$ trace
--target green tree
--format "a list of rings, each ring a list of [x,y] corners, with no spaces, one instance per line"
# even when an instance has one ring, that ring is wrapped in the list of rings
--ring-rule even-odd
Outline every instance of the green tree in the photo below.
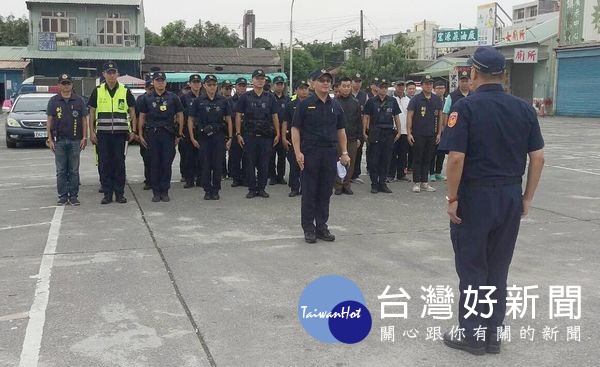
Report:
[[[161,28],[161,45],[166,46],[177,46],[181,47],[186,46],[190,46],[188,36],[190,31],[187,29],[185,21],[181,20],[177,20],[167,24],[167,25]]]
[[[356,55],[352,55],[348,61],[343,66],[341,71],[343,75],[353,75],[359,72],[368,79],[377,77],[386,79],[393,81],[402,78],[416,70],[416,65],[413,61],[409,60],[409,56],[412,56],[410,48],[414,41],[403,35],[398,35],[394,42],[383,46],[375,50],[370,58],[363,59]]]
[[[298,42],[306,51],[310,53],[317,63],[317,67],[321,68],[329,69],[340,66],[344,61],[344,53],[342,47],[339,43],[335,44],[331,42],[325,42],[321,43],[316,41],[312,43],[306,43]]]
[[[347,30],[347,37],[341,41],[341,46],[343,50],[351,50],[353,55],[360,55],[361,43],[361,38],[359,32],[355,30]],[[365,48],[370,46],[371,42],[363,39],[364,46]]]
[[[153,32],[149,29],[145,27],[145,45],[148,46],[157,46],[161,44],[161,36]]]
[[[293,81],[303,80],[307,80],[308,76],[311,72],[319,67],[318,63],[308,51],[300,49],[294,49],[293,54]],[[289,49],[286,49],[284,56],[284,71],[289,77]]]
[[[273,47],[273,45],[267,40],[263,38],[257,37],[254,41],[254,48],[272,49]]]
[[[204,23],[200,20],[192,27],[188,28],[185,21],[181,20],[176,20],[161,28],[160,44],[164,46],[195,47],[239,47],[242,42],[236,32],[228,29],[228,28],[219,24],[208,21]]]
[[[4,17],[0,16],[0,46],[28,46],[28,41],[29,30],[28,19],[25,17],[17,18],[10,14],[8,17]]]

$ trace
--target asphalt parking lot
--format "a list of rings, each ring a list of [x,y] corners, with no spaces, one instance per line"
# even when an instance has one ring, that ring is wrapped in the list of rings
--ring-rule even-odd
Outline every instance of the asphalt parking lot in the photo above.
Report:
[[[546,118],[540,120],[546,144],[546,166],[530,215],[523,220],[508,284],[539,287],[535,318],[506,319],[512,330],[512,341],[504,343],[502,354],[477,357],[446,348],[440,340],[427,340],[428,327],[439,327],[442,332],[455,324],[455,320],[421,318],[423,286],[447,285],[458,288],[445,208],[445,183],[434,183],[435,193],[413,194],[409,183],[391,183],[392,194],[369,194],[369,184],[354,185],[355,196],[332,197],[330,228],[337,237],[336,243],[305,244],[299,222],[300,198],[287,198],[288,186],[268,186],[269,199],[245,199],[245,188],[229,188],[230,181],[225,181],[220,201],[203,201],[201,188],[184,190],[181,183],[173,182],[170,203],[152,203],[150,192],[142,190],[142,164],[137,145],[128,148],[126,204],[100,205],[97,172],[90,147],[82,153],[80,207],[56,207],[55,170],[52,153],[44,147],[30,146],[6,149],[3,114],[0,123],[0,366],[161,366],[451,366],[459,364],[469,366],[597,366],[600,355],[600,270],[600,119]],[[299,297],[312,279],[333,273],[353,280],[362,291],[374,320],[370,335],[359,344],[326,344],[312,338],[302,327],[297,315]],[[580,320],[562,317],[550,319],[549,286],[582,286]],[[407,319],[381,319],[379,298],[386,286],[403,287],[410,296]],[[395,341],[381,341],[381,327],[395,326]],[[567,340],[567,327],[581,326],[580,341]],[[519,338],[519,329],[530,326],[535,329],[534,341]],[[541,338],[544,327],[557,328],[556,341]],[[419,330],[416,339],[403,335],[408,330]],[[178,159],[174,165],[174,181],[179,180]]]

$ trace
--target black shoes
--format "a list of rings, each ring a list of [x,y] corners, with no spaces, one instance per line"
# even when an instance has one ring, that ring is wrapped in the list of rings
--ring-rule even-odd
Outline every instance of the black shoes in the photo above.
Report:
[[[334,192],[335,195],[341,195],[343,191],[344,190],[340,189],[336,188]]]
[[[105,205],[111,203],[112,201],[112,194],[109,195],[107,194],[106,193],[101,201],[101,204]]]
[[[231,187],[234,188],[236,187],[243,186],[242,182],[235,180],[231,183]]]
[[[392,193],[392,192],[386,184],[384,183],[385,184],[381,184],[379,188],[379,191],[385,193]]]
[[[70,197],[69,199],[69,203],[73,206],[79,206],[80,204],[80,202],[77,197]]]
[[[161,198],[159,194],[154,194],[152,200],[150,201],[155,202],[160,202],[161,200]]]
[[[270,179],[269,180],[269,185],[276,185],[277,183],[277,179],[272,178]]]
[[[170,201],[170,197],[169,196],[167,193],[161,193],[160,196],[161,201],[165,202],[169,202]]]
[[[211,200],[220,200],[220,195],[217,193],[211,195]]]
[[[249,191],[246,196],[247,199],[251,199],[257,196],[257,193],[253,191]]]
[[[371,190],[369,191],[373,194],[377,194],[379,191],[377,186],[375,185],[371,185]]]
[[[144,183],[143,190],[147,191],[151,189],[152,188],[150,184],[146,183]]]
[[[119,195],[118,197],[117,195],[115,201],[122,204],[127,203],[127,199],[122,195]]]
[[[68,197],[60,197],[57,201],[57,205],[59,206],[63,206],[67,204],[68,204],[69,200]]]
[[[295,197],[299,195],[299,191],[295,190],[292,190],[288,195],[288,197]]]
[[[212,199],[211,194],[207,192],[206,194],[205,192],[204,199],[205,200],[210,200]]]
[[[354,194],[352,190],[350,189],[352,188],[347,187],[349,188],[343,188],[342,191],[343,193],[348,195],[352,195]]]
[[[333,234],[332,235],[328,229],[323,229],[325,230],[317,230],[316,233],[316,237],[324,241],[331,242],[335,241],[335,237]]]
[[[277,179],[277,183],[283,185],[287,185],[287,181],[283,178],[279,178],[281,179]]]
[[[305,232],[304,233],[305,242],[308,243],[313,244],[317,242],[317,236],[315,232],[307,232],[309,231]]]
[[[257,196],[259,196],[263,198],[269,198],[270,196],[266,191],[262,190],[260,190],[257,194]]]
[[[186,182],[183,187],[185,189],[187,189],[195,187],[195,186],[194,182]]]
[[[460,341],[458,338],[453,338],[452,332],[446,332],[444,335],[444,344],[450,348],[462,350],[474,355],[482,355],[486,354],[486,342],[482,341],[470,340],[465,340],[464,336]]]

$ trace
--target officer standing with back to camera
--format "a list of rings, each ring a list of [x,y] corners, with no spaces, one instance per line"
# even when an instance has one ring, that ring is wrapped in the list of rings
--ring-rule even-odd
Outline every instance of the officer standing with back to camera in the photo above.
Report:
[[[172,165],[175,155],[175,148],[183,134],[183,108],[180,98],[172,92],[166,91],[166,75],[162,72],[153,72],[152,77],[155,92],[144,96],[144,100],[140,105],[140,130],[145,136],[140,138],[140,142],[148,148],[151,158],[151,182],[153,194],[152,202],[167,202],[171,200],[168,194],[172,173]],[[176,132],[173,123],[176,119],[178,129]]]
[[[278,110],[276,101],[272,93],[263,90],[266,75],[262,69],[257,69],[252,73],[253,85],[253,90],[242,95],[237,102],[236,121],[236,134],[239,144],[243,147],[246,167],[246,182],[249,190],[246,198],[250,199],[259,196],[265,198],[270,196],[265,190],[268,174],[268,168],[271,155],[272,147],[276,146],[280,138],[280,127],[278,119]]]
[[[217,93],[218,86],[216,75],[205,75],[204,82],[206,94],[195,100],[190,112],[190,117],[187,124],[192,143],[199,151],[202,158],[202,181],[205,193],[204,200],[220,200],[219,192],[221,188],[222,164],[226,149],[230,148],[232,135],[231,106],[227,99],[222,95]],[[193,132],[193,125],[197,126],[195,136]]]
[[[98,146],[100,179],[104,196],[100,204],[110,204],[113,200],[113,193],[118,203],[127,203],[124,192],[126,178],[125,157],[126,142],[136,140],[137,121],[135,115],[136,101],[130,90],[118,82],[118,65],[114,62],[108,62],[103,65],[103,76],[105,81],[93,90],[88,101],[90,120],[90,141]],[[131,119],[131,126],[128,120],[128,115]]]
[[[244,177],[245,173],[244,169],[243,150],[236,138],[233,138],[231,142],[231,147],[228,156],[228,170],[229,174],[232,179],[231,187],[238,187],[244,185]],[[235,83],[235,93],[229,101],[231,106],[232,114],[232,120],[234,120],[237,109],[237,102],[242,95],[246,93],[247,83],[247,78],[239,77]]]
[[[444,341],[447,346],[477,355],[500,352],[499,334],[502,330],[506,307],[506,292],[508,271],[512,258],[521,218],[527,214],[539,181],[544,163],[543,140],[535,111],[529,103],[504,92],[505,58],[500,52],[492,47],[478,47],[469,61],[475,92],[467,98],[460,99],[453,107],[439,149],[449,152],[447,166],[448,184],[447,198],[451,238],[455,254],[456,270],[459,277],[460,302],[458,319],[460,327],[464,329],[464,337],[459,340],[449,331],[444,336]],[[487,305],[479,303],[475,306],[476,313],[467,316],[465,289],[471,288],[476,292],[475,299],[482,299],[491,292],[483,286],[494,289],[489,298],[493,303],[493,313]],[[486,328],[485,340],[478,340],[475,336],[475,329]],[[525,191],[522,195],[522,177],[525,171],[528,155],[529,161]]]
[[[393,151],[394,143],[400,139],[401,131],[400,120],[399,116],[401,112],[398,104],[395,98],[387,95],[387,89],[390,85],[385,79],[381,79],[378,84],[378,95],[368,100],[364,110],[363,125],[363,130],[364,138],[368,143],[368,148],[369,154],[367,155],[371,185],[371,193],[375,194],[379,192],[393,193],[386,184],[387,174],[389,169]]]
[[[183,137],[180,142],[178,147],[180,152],[182,168],[186,182],[183,187],[187,189],[195,186],[201,186],[201,179],[202,175],[201,164],[201,159],[197,149],[192,143],[192,136],[187,127],[187,122],[189,118],[191,108],[195,100],[201,96],[202,80],[199,74],[192,74],[189,78],[190,91],[180,97],[184,110],[184,124]]]
[[[286,110],[281,132],[284,148],[285,146],[288,154],[287,156],[290,167],[288,182],[290,189],[289,197],[295,197],[301,194],[301,171],[297,161],[292,141],[291,131],[293,118],[297,105],[309,96],[309,84],[305,81],[297,81],[295,90],[296,92],[294,99],[289,101]]]
[[[286,167],[286,153],[287,151],[283,144],[282,136],[279,143],[273,148],[269,166],[269,177],[270,175],[269,185],[282,184],[287,184],[284,178]],[[280,76],[276,76],[273,80],[273,94],[277,103],[278,113],[278,118],[281,126],[285,118],[285,110],[290,98],[285,94],[285,82],[284,78]],[[279,131],[283,131],[281,127]]]
[[[302,171],[302,187],[301,222],[306,243],[315,243],[317,238],[326,241],[335,241],[335,236],[329,232],[327,224],[329,217],[329,206],[337,171],[336,165],[339,157],[339,161],[346,166],[351,163],[348,153],[343,110],[339,103],[328,95],[332,80],[332,75],[325,70],[315,70],[310,75],[316,93],[298,103],[293,119],[292,128],[292,139],[297,161]]]

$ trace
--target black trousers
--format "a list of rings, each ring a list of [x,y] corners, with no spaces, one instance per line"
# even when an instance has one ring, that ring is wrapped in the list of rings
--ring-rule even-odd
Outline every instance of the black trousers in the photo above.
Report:
[[[285,175],[286,163],[286,150],[281,141],[279,141],[277,145],[273,148],[269,165],[269,178],[279,181],[283,180]]]
[[[394,145],[394,139],[396,132],[392,129],[380,129],[379,139],[376,142],[368,143],[368,155],[367,155],[371,184],[378,186],[384,184],[388,173],[392,156]]]
[[[182,175],[185,179],[187,183],[193,183],[196,181],[200,181],[202,173],[202,161],[198,153],[198,149],[194,147],[192,143],[190,138],[185,137],[179,142],[178,149],[180,153],[180,168]]]
[[[268,176],[268,168],[272,150],[273,138],[248,135],[244,137],[245,147],[244,151],[246,174],[246,182],[248,186],[248,190],[252,192],[256,192],[265,190]]]
[[[355,162],[354,163],[354,171],[352,179],[354,179],[358,178],[361,174],[361,164],[363,151],[364,141],[360,139],[360,143],[357,149],[357,153]]]
[[[126,177],[125,158],[125,144],[127,140],[127,133],[97,133],[97,140],[99,159],[99,166],[100,178],[102,189],[105,195],[112,195],[113,193],[118,196],[124,195],[124,189]]]
[[[430,164],[432,157],[435,144],[435,136],[424,136],[414,135],[413,154],[413,182],[418,183],[424,183],[428,182],[428,176]]]
[[[151,181],[151,177],[150,173],[151,167],[151,162],[150,153],[149,153],[147,148],[140,144],[140,154],[143,160],[144,168],[144,183],[149,185]],[[144,139],[146,139],[146,136],[144,136]]]
[[[474,330],[480,326],[493,330],[502,325],[505,317],[508,272],[519,230],[522,208],[522,188],[520,183],[506,185],[472,186],[462,184],[459,190],[458,215],[462,220],[461,224],[450,224],[450,234],[455,256],[456,271],[459,278],[460,299],[458,321],[466,337],[475,334]],[[483,299],[489,290],[479,288],[483,286],[493,286],[497,288],[489,298],[497,301],[489,318],[482,317],[481,313],[486,314],[490,312],[487,304],[478,303],[475,309],[479,314],[465,317],[468,311],[464,306],[467,295],[463,292],[469,288],[479,291],[477,299]]]
[[[243,149],[239,144],[235,136],[232,141],[228,156],[228,167],[229,175],[233,180],[235,182],[239,183],[243,181],[244,177]]]
[[[336,163],[338,159],[336,147],[330,148],[315,147],[306,150],[304,153],[304,169],[302,173],[301,225],[305,232],[321,231],[327,229],[327,224],[329,217],[329,209],[330,201],[337,173]]]
[[[175,145],[175,138],[173,134],[165,129],[160,128],[156,129],[146,129],[148,148],[151,158],[151,182],[152,190],[155,195],[160,194],[167,193],[170,188],[170,183],[172,175],[172,164],[176,154]]]
[[[287,158],[290,165],[290,168],[288,181],[288,185],[292,191],[296,191],[301,192],[301,182],[302,172],[298,164],[295,156],[295,152],[293,146],[290,146],[287,154]]]
[[[443,168],[443,164],[445,159],[446,154],[447,153],[438,151],[438,145],[435,145],[434,148],[433,158],[432,158],[430,166],[430,170],[429,172],[431,175],[436,174],[441,174]]]
[[[205,192],[209,194],[218,194],[221,188],[221,181],[223,172],[222,162],[225,155],[225,137],[224,133],[215,133],[209,137],[203,134],[200,134],[199,139],[200,148],[199,149],[199,154],[202,160],[202,184]]]
[[[408,139],[406,134],[401,134],[400,139],[394,143],[394,146],[388,176],[392,178],[395,177],[399,179],[405,176],[405,171],[407,167],[408,161],[408,154],[410,145],[408,143]]]

